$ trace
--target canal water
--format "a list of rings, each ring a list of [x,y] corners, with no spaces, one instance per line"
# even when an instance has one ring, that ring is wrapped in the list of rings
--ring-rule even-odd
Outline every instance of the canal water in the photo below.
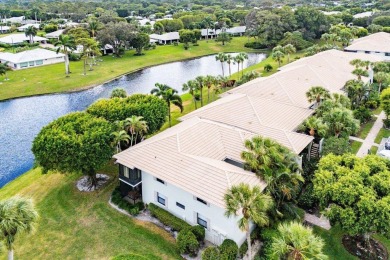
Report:
[[[221,63],[215,60],[215,56],[212,55],[191,60],[171,63],[152,67],[128,74],[104,84],[90,89],[78,92],[37,96],[22,98],[0,102],[0,187],[32,168],[34,159],[31,149],[33,139],[37,135],[41,128],[53,120],[70,112],[83,110],[99,98],[108,98],[114,88],[124,88],[128,94],[139,93],[149,93],[156,82],[166,84],[182,93],[182,84],[201,75],[212,75],[216,76],[222,74]],[[251,53],[248,60],[244,62],[244,68],[255,64],[266,58],[265,54]],[[231,65],[232,74],[237,71],[237,65]],[[228,67],[225,63],[224,70],[226,76],[228,73]]]

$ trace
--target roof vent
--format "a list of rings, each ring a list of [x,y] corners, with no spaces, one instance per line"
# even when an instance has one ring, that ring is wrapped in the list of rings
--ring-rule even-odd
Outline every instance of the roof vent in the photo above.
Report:
[[[229,158],[225,158],[223,161],[230,164],[240,168],[244,169],[244,165],[243,163],[236,160],[231,159]]]

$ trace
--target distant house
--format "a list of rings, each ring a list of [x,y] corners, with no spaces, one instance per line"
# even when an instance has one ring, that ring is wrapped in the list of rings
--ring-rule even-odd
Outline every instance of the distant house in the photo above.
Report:
[[[8,62],[8,66],[12,68],[17,70],[26,68],[46,65],[51,64],[64,62],[65,55],[61,53],[57,53],[49,50],[43,49],[37,48],[39,49],[29,50],[14,54],[12,53],[0,53],[0,63],[4,63]]]
[[[2,19],[1,20],[2,23],[9,23],[13,24],[17,23],[22,24],[23,20],[24,22],[25,16],[21,16],[19,17],[14,17]]]
[[[390,60],[390,33],[383,32],[379,32],[357,39],[355,39],[352,44],[344,49],[344,51],[349,52],[372,54],[380,56],[384,59]]]
[[[174,42],[178,42],[180,38],[178,32],[169,32],[171,33],[166,33],[161,35],[157,34],[151,34],[150,37],[151,40],[154,40],[160,44],[170,44]]]
[[[44,36],[48,39],[56,39],[58,40],[60,35],[62,35],[64,30],[59,30],[49,33],[48,33]]]
[[[10,27],[8,26],[0,26],[0,33],[8,33],[10,31]]]
[[[39,29],[40,28],[40,24],[25,24],[25,25],[18,27],[18,31],[22,32],[26,31],[29,27],[32,27],[30,26],[37,28],[35,29]]]
[[[12,45],[16,45],[22,43],[28,43],[30,39],[24,34],[13,34],[3,37],[0,38],[0,43],[8,44]],[[33,42],[36,43],[46,43],[47,41],[47,39],[43,37],[38,36],[34,36],[33,38]]]
[[[372,11],[368,11],[366,12],[360,13],[353,15],[353,17],[354,19],[361,18],[369,17],[373,15],[373,12]]]
[[[246,26],[235,26],[237,27],[228,28],[226,29],[226,33],[228,33],[234,36],[242,36],[245,34],[246,30]],[[214,30],[216,29],[209,29],[208,32],[208,38],[213,38],[215,37],[223,31],[220,29]],[[207,29],[201,29],[202,38],[207,38]]]

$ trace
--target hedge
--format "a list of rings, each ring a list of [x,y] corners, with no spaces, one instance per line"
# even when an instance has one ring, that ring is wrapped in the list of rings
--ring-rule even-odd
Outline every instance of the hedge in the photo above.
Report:
[[[203,251],[201,260],[219,260],[221,259],[219,249],[217,247],[213,246],[209,246]]]
[[[150,211],[152,216],[155,217],[161,221],[164,225],[169,226],[174,230],[176,231],[180,231],[185,228],[190,228],[192,227],[188,223],[181,219],[173,215],[167,211],[159,207],[152,203],[149,203],[148,206],[149,211]]]
[[[229,239],[225,239],[219,248],[220,250],[220,259],[223,260],[235,260],[237,257],[239,248],[238,247],[238,246],[233,240]]]
[[[166,102],[158,97],[152,95],[136,94],[131,95],[131,96],[124,98],[100,99],[87,108],[86,112],[98,117],[102,117],[111,122],[120,121],[132,116],[142,116],[148,125],[148,134],[152,134],[159,130],[166,120],[168,113],[168,108]]]
[[[179,248],[180,253],[183,254],[188,254],[192,257],[196,256],[200,246],[195,235],[192,233],[190,229],[182,229],[178,234],[177,240],[177,244]]]

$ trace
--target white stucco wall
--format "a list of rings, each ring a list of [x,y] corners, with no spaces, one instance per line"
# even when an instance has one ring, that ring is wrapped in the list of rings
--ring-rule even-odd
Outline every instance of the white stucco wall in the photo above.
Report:
[[[390,56],[386,56],[386,53],[382,52],[375,52],[371,51],[370,53],[365,53],[365,51],[357,51],[357,53],[364,53],[368,55],[374,55],[379,56],[384,60],[390,60]]]
[[[192,225],[197,225],[197,212],[207,218],[208,224],[208,228],[206,231],[206,240],[218,245],[226,238],[233,239],[239,246],[246,240],[246,234],[237,227],[238,218],[226,218],[224,215],[224,209],[211,204],[206,205],[196,200],[196,197],[189,193],[173,185],[166,182],[163,184],[157,181],[152,175],[142,171],[142,195],[144,203],[149,203],[151,202],[167,210],[176,216],[186,221]],[[166,197],[166,207],[157,202],[157,192],[158,192]],[[176,205],[176,201],[185,206],[185,210]],[[200,198],[206,201],[207,201],[207,198]],[[254,228],[253,224],[250,228]]]
[[[21,63],[17,63],[16,65],[18,66],[15,68],[13,63],[9,63],[9,66],[15,69],[24,69],[35,67],[37,67],[51,64],[60,63],[64,62],[64,57],[56,57],[58,58],[43,59],[43,64],[37,66],[34,60],[34,66],[30,66],[21,68]]]

